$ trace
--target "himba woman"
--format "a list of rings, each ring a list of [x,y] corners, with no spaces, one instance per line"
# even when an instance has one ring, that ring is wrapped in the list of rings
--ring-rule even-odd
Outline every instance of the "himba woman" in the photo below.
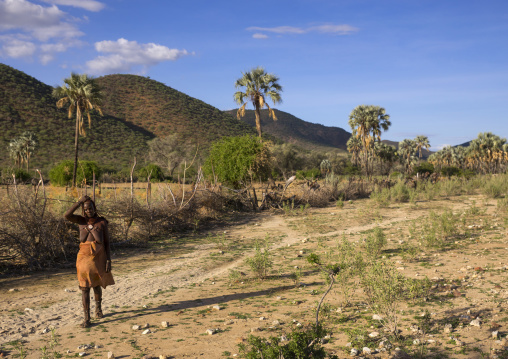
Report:
[[[96,318],[102,318],[103,314],[101,306],[102,296],[102,289],[109,285],[114,285],[114,280],[111,271],[110,241],[108,229],[108,221],[104,218],[98,215],[96,209],[94,201],[89,196],[82,196],[72,207],[68,209],[64,216],[68,220],[79,225],[79,231],[80,249],[78,254],[76,263],[79,286],[82,292],[82,299],[84,311],[84,321],[80,326],[85,327],[90,326],[90,288],[93,288],[96,305]],[[82,205],[82,216],[74,214],[74,211]]]

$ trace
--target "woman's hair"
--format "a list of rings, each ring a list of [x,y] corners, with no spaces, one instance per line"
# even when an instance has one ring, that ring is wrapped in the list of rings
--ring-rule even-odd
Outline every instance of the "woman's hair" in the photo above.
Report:
[[[84,209],[84,204],[88,202],[90,202],[93,206],[96,216],[100,217],[97,211],[97,208],[94,201],[90,199],[89,199],[84,202],[83,203],[81,207],[82,211],[82,216],[85,217],[86,217]]]

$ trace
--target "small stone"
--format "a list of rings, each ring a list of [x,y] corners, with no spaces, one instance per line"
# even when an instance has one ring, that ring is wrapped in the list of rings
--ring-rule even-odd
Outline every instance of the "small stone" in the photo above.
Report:
[[[251,333],[255,332],[259,332],[260,330],[260,328],[258,327],[254,327],[250,329]]]
[[[115,357],[113,352],[108,352],[107,354],[107,358],[110,359],[114,359]]]
[[[499,332],[497,331],[493,331],[491,334],[493,339],[498,339],[499,337]]]
[[[366,355],[370,355],[372,354],[372,350],[370,348],[366,347],[365,346],[362,350],[362,353]]]
[[[274,320],[272,323],[272,325],[277,326],[281,324],[279,320]]]
[[[464,346],[464,342],[461,341],[457,339],[455,339],[455,342],[457,346]]]
[[[95,345],[94,347],[95,349],[99,349],[102,348],[102,345]]]
[[[167,359],[167,356],[165,355],[161,355],[160,354],[159,359]]]
[[[8,292],[16,292],[19,290],[15,288],[11,288],[11,290],[10,288]]]
[[[221,309],[222,308],[218,305],[214,305],[212,308],[214,309],[212,310],[220,311]]]
[[[211,335],[215,334],[216,331],[213,329],[207,329],[206,332],[206,334]]]
[[[352,348],[350,352],[350,356],[357,356],[359,353],[357,349],[353,348]]]
[[[139,330],[140,328],[140,326],[138,325],[133,325],[132,328],[132,330]]]
[[[167,321],[163,321],[162,323],[161,321],[161,327],[166,328],[167,328],[169,327],[169,323]]]
[[[259,318],[260,321],[262,321],[266,320],[266,318],[262,316],[262,317]]]
[[[379,336],[379,332],[371,332],[368,336],[371,338],[375,338]]]
[[[414,341],[413,339],[413,344],[415,345],[419,345],[420,344],[420,340],[419,339],[415,339]]]
[[[446,324],[443,331],[445,332],[443,333],[451,333],[453,331],[453,327],[452,324]]]
[[[146,329],[141,333],[144,335],[151,333],[150,329]]]
[[[284,335],[282,335],[280,339],[281,339],[282,342],[284,342],[288,341],[288,338]]]
[[[147,322],[144,326],[143,324],[143,329],[149,328],[150,326]]]
[[[85,356],[86,354],[86,352],[79,352],[78,356],[79,355],[81,357]]]
[[[277,300],[279,301],[283,299],[282,298],[281,296],[277,296],[276,299]]]
[[[470,324],[472,326],[479,327],[481,326],[481,322],[480,319],[475,319],[471,321]]]
[[[373,320],[382,320],[382,317],[380,315],[374,314],[372,317]]]

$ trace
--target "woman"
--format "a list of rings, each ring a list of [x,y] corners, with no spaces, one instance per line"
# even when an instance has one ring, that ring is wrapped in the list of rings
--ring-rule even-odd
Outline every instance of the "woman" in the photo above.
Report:
[[[81,326],[84,328],[90,326],[90,288],[93,288],[96,305],[96,318],[102,318],[103,316],[101,305],[102,297],[102,291],[101,287],[105,288],[109,285],[113,285],[114,281],[111,271],[110,241],[108,229],[108,222],[105,218],[98,216],[96,209],[95,204],[91,198],[87,196],[82,196],[63,216],[68,220],[79,225],[79,232],[80,248],[77,258],[76,264],[79,287],[82,291],[82,299],[84,310],[84,321]],[[74,214],[74,211],[82,205],[82,216]]]

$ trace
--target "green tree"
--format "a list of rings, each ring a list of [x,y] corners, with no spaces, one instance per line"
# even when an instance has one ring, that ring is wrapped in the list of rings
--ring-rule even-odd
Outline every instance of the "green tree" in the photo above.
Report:
[[[49,178],[53,186],[54,185],[61,186],[65,186],[71,183],[72,178],[73,174],[73,160],[64,160],[59,163],[49,171]],[[96,162],[92,161],[79,161],[78,164],[77,178],[77,182],[85,182],[92,183],[94,172],[97,181],[99,179],[102,173],[102,169],[98,166]]]
[[[15,165],[19,168],[20,168],[23,161],[23,149],[22,142],[19,138],[15,138],[9,142],[9,148],[8,146],[10,156],[14,161]]]
[[[280,93],[282,92],[282,86],[278,83],[279,79],[276,75],[270,73],[266,73],[263,67],[258,67],[246,72],[242,72],[242,77],[236,80],[235,84],[235,88],[245,88],[245,91],[237,91],[234,95],[234,99],[241,107],[238,109],[237,114],[238,120],[245,115],[245,108],[248,101],[252,101],[255,111],[256,128],[260,139],[262,134],[261,130],[260,115],[260,109],[266,106],[270,117],[277,120],[274,110],[266,103],[267,97],[275,104],[281,103],[282,101]]]
[[[351,112],[348,122],[352,130],[352,135],[360,139],[362,143],[362,154],[360,159],[366,175],[370,177],[372,173],[372,168],[373,146],[375,141],[380,141],[380,138],[382,130],[386,131],[391,124],[390,117],[382,107],[371,105],[359,105]]]
[[[102,117],[102,111],[101,109],[103,96],[99,87],[93,78],[85,74],[80,74],[72,73],[69,78],[64,79],[64,85],[54,88],[53,92],[53,96],[59,100],[56,102],[57,108],[63,108],[68,102],[68,118],[71,119],[74,113],[76,117],[75,132],[75,155],[73,171],[72,186],[76,187],[76,180],[78,161],[78,141],[79,135],[86,136],[83,116],[87,114],[89,129],[92,121],[90,111],[96,109]]]
[[[226,137],[212,144],[209,157],[206,161],[204,168],[205,174],[210,177],[215,176],[218,181],[228,183],[237,188],[256,178],[266,179],[270,172],[270,154],[267,145],[260,143],[255,137],[248,135],[238,137]]]
[[[36,134],[30,131],[25,131],[18,140],[20,141],[22,160],[26,163],[26,167],[27,173],[29,170],[29,165],[31,156],[36,149],[38,144]]]
[[[422,148],[424,148],[428,150],[430,147],[430,145],[429,140],[427,136],[419,135],[414,140],[419,154],[419,158],[421,161],[422,155]]]
[[[415,158],[414,154],[416,153],[417,149],[417,145],[415,141],[409,139],[405,139],[399,143],[398,152],[404,165],[405,169],[408,174],[412,172],[412,167],[415,162]]]
[[[348,139],[347,144],[347,149],[351,154],[351,161],[353,165],[357,166],[359,161],[359,155],[362,149],[362,143],[361,139],[355,136],[352,136]]]

